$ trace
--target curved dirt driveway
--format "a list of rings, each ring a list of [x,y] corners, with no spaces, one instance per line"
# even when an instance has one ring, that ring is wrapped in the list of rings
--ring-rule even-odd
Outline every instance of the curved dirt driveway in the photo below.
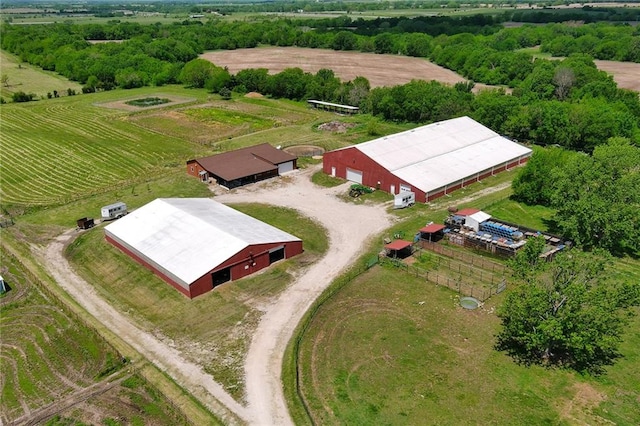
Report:
[[[269,190],[241,189],[214,198],[224,203],[245,202],[258,202],[293,208],[318,221],[327,229],[329,238],[329,249],[323,258],[303,272],[266,310],[253,337],[245,362],[245,382],[249,409],[259,425],[292,425],[282,390],[281,371],[284,352],[297,324],[313,302],[332,281],[360,255],[368,240],[390,226],[392,222],[383,205],[358,205],[340,200],[336,194],[346,194],[349,183],[330,189],[317,187],[310,180],[311,174],[319,168],[314,167],[283,178],[295,180],[295,185],[279,185],[273,188],[269,182],[264,184]]]
[[[253,337],[245,363],[245,377],[248,405],[244,407],[236,401],[199,366],[184,359],[179,352],[149,333],[141,329],[127,316],[119,312],[100,297],[93,287],[77,275],[64,256],[64,247],[78,235],[75,230],[66,231],[45,248],[34,247],[34,253],[61,287],[92,315],[151,362],[167,373],[178,383],[192,393],[228,424],[245,423],[268,426],[292,424],[284,398],[281,381],[281,370],[283,355],[287,344],[300,319],[319,294],[349,265],[358,257],[369,239],[391,225],[391,219],[383,205],[357,205],[340,200],[336,195],[346,193],[349,183],[329,189],[316,186],[309,179],[319,167],[296,171],[278,181],[269,181],[214,197],[217,201],[228,203],[257,202],[293,208],[320,222],[328,231],[329,247],[326,255],[313,265],[302,271],[292,284],[269,306],[264,307],[265,312]]]

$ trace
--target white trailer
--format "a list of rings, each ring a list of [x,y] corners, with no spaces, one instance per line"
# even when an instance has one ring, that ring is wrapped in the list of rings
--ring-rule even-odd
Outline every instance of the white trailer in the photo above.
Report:
[[[394,209],[400,209],[413,206],[415,203],[415,193],[413,192],[404,191],[394,196]]]
[[[128,213],[126,204],[123,202],[119,202],[112,204],[108,205],[101,208],[101,216],[103,221],[113,220],[122,217]]]

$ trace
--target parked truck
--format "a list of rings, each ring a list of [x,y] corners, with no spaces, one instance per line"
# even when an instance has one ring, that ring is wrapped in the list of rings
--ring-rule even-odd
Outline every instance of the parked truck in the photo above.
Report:
[[[400,209],[413,206],[415,203],[415,193],[413,192],[404,191],[394,196],[394,209]]]
[[[103,221],[106,221],[120,218],[128,213],[127,209],[127,205],[123,202],[118,202],[113,204],[108,205],[101,208],[101,216]]]

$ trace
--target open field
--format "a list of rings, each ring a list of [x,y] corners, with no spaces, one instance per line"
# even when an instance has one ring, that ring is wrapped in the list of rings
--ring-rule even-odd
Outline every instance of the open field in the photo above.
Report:
[[[13,93],[20,91],[27,93],[34,93],[39,98],[46,98],[47,94],[57,90],[61,96],[66,96],[69,88],[79,93],[81,92],[81,85],[76,82],[70,81],[54,72],[42,70],[26,63],[22,63],[17,57],[0,49],[0,75],[8,75],[7,85],[4,84],[0,85],[0,94],[6,101],[10,101]]]
[[[597,379],[562,371],[516,365],[506,356],[493,350],[493,337],[500,323],[493,310],[502,297],[495,297],[481,309],[470,312],[460,308],[453,292],[388,268],[375,267],[347,285],[321,307],[301,342],[301,392],[308,404],[316,424],[411,424],[428,419],[428,424],[604,424],[611,421],[621,424],[638,424],[640,417],[637,407],[640,388],[637,372],[640,337],[631,331],[640,326],[637,318],[627,337],[623,350],[626,357],[609,369],[607,375]]]
[[[277,296],[291,280],[293,271],[311,263],[328,248],[324,230],[307,218],[303,217],[288,209],[256,205],[236,205],[238,209],[299,237],[304,241],[305,253],[301,255],[273,266],[266,270],[236,282],[221,286],[214,291],[192,300],[187,298],[146,269],[141,267],[127,256],[107,243],[100,228],[95,228],[81,235],[68,249],[70,260],[83,277],[95,285],[99,293],[122,311],[129,312],[142,326],[181,351],[186,358],[202,366],[237,399],[241,400],[244,394],[243,371],[242,367],[246,350],[261,313],[261,307]],[[119,290],[127,287],[126,293]]]
[[[243,69],[254,68],[267,68],[272,75],[287,68],[300,67],[303,71],[314,73],[323,68],[331,69],[343,81],[350,81],[359,76],[367,77],[372,87],[389,86],[405,84],[414,79],[429,80],[435,80],[452,85],[458,82],[464,82],[466,79],[452,71],[434,64],[425,59],[394,55],[355,52],[293,47],[265,47],[262,48],[207,52],[200,56],[222,67],[228,67],[229,71],[234,74]],[[488,86],[476,83],[475,90]]]
[[[7,104],[2,106],[2,156],[4,169],[0,179],[0,195],[4,205],[40,206],[64,204],[109,191],[115,187],[123,189],[137,184],[139,188],[160,177],[177,171],[182,172],[187,159],[267,141],[275,145],[319,145],[326,149],[332,149],[367,138],[366,117],[349,118],[361,125],[344,134],[315,130],[316,125],[336,118],[332,113],[314,110],[295,102],[243,97],[224,102],[203,92],[173,87],[163,87],[161,91],[153,88],[134,90],[105,92],[20,104]],[[189,106],[173,103],[161,108],[140,109],[132,112],[102,106],[137,98],[158,95],[181,100],[193,100]],[[407,126],[385,125],[380,130],[390,133]]]
[[[118,353],[91,329],[85,326],[51,294],[43,291],[35,278],[17,260],[2,249],[2,275],[12,289],[0,298],[0,306],[2,310],[0,355],[3,367],[0,377],[0,419],[4,425],[17,420],[18,425],[26,421],[44,421],[57,416],[60,420],[98,424],[111,421],[134,424],[186,424],[186,420],[153,388],[149,385],[127,364],[123,364]]]

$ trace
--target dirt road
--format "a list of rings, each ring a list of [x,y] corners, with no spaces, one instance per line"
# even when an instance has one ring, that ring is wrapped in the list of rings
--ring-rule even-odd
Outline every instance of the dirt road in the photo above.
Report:
[[[243,406],[236,401],[200,367],[188,361],[177,351],[150,333],[143,331],[127,316],[117,311],[99,296],[93,287],[76,274],[64,256],[64,247],[77,235],[77,231],[71,230],[61,235],[45,248],[34,248],[34,252],[61,287],[76,299],[91,314],[150,361],[167,373],[204,403],[228,424],[244,422],[257,425],[279,425],[292,424],[283,395],[281,381],[281,364],[287,343],[300,319],[313,301],[332,281],[347,266],[358,256],[369,238],[390,226],[391,220],[382,205],[357,205],[340,200],[335,194],[346,193],[348,184],[330,189],[318,187],[311,182],[310,176],[318,167],[296,172],[279,180],[253,185],[214,198],[225,203],[258,202],[294,208],[316,220],[327,229],[330,243],[327,254],[315,264],[300,272],[296,279],[271,306],[264,306],[265,313],[258,326],[247,355],[245,369],[248,406]]]
[[[323,290],[349,265],[358,257],[369,239],[391,226],[391,219],[383,205],[358,205],[340,200],[336,194],[346,194],[349,183],[330,189],[317,187],[310,180],[310,176],[317,168],[297,172],[289,178],[295,180],[295,185],[284,185],[264,191],[253,188],[215,197],[217,201],[226,203],[241,202],[258,202],[293,208],[316,220],[327,229],[329,238],[329,250],[323,258],[301,274],[289,288],[282,293],[275,303],[267,308],[253,337],[245,362],[245,378],[248,405],[253,417],[261,425],[292,425],[282,390],[281,369],[285,348],[295,328],[306,311]]]
[[[254,423],[249,411],[237,402],[199,366],[185,360],[180,353],[149,333],[136,326],[131,318],[119,312],[100,297],[92,286],[77,275],[64,256],[64,247],[77,236],[77,231],[73,229],[59,236],[45,248],[34,247],[33,250],[36,257],[45,267],[60,286],[94,317],[146,358],[168,374],[179,384],[187,389],[228,424],[238,424],[243,422]]]

